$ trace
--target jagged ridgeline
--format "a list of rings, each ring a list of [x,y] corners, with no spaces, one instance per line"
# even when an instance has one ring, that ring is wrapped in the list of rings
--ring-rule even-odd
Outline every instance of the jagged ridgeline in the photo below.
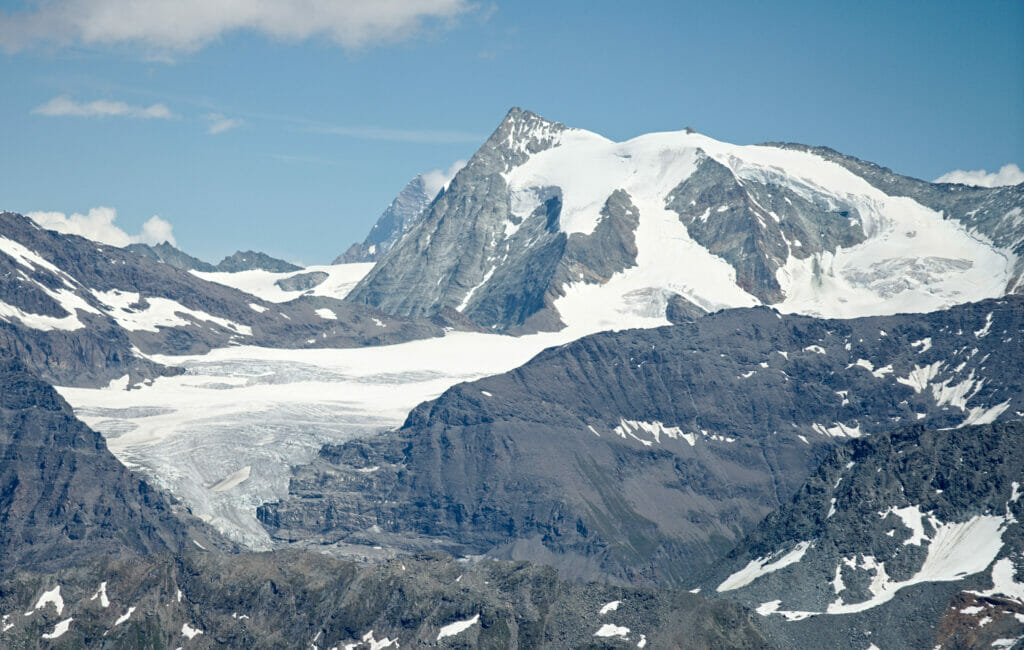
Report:
[[[0,637],[7,648],[54,647],[123,648],[127,647],[328,648],[375,650],[406,648],[669,648],[769,648],[755,614],[734,604],[684,592],[647,590],[563,582],[550,568],[520,563],[488,562],[467,565],[436,554],[401,558],[368,568],[315,553],[284,552],[227,556],[195,550],[184,555],[97,561],[51,575],[22,572],[0,581]]]
[[[490,554],[555,564],[568,577],[691,587],[697,571],[725,554],[770,511],[787,501],[823,457],[839,444],[910,422],[950,428],[1024,414],[1024,387],[1019,369],[1024,366],[1024,298],[1009,297],[926,314],[835,320],[783,315],[767,308],[728,310],[673,327],[598,334],[544,352],[516,371],[456,386],[412,411],[402,429],[374,438],[325,447],[314,464],[294,470],[289,499],[261,507],[257,515],[276,539],[342,547],[348,544],[381,545],[411,550],[440,547],[458,555]]]
[[[455,308],[481,326],[514,333],[574,326],[596,330],[595,324],[630,325],[665,316],[669,302],[683,300],[707,311],[760,304],[826,317],[849,317],[905,311],[926,311],[1018,291],[1024,260],[1020,215],[1024,205],[1024,186],[991,188],[925,183],[826,149],[787,144],[735,146],[689,131],[650,134],[619,143],[514,108],[494,133],[430,204],[407,187],[377,225],[364,247],[375,246],[377,265],[347,298],[404,318],[420,317]]]

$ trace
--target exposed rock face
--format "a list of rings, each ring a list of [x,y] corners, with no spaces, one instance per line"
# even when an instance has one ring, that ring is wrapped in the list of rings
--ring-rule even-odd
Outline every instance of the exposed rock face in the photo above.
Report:
[[[72,620],[59,640],[63,647],[116,648],[129,647],[350,648],[354,650],[382,650],[386,648],[617,648],[626,646],[660,648],[769,648],[752,613],[729,603],[682,592],[653,592],[599,585],[577,585],[558,581],[552,569],[523,564],[487,561],[466,565],[435,555],[401,558],[368,569],[318,554],[280,553],[226,557],[213,553],[194,552],[173,557],[101,562],[53,575],[19,573],[0,584],[0,611],[5,612],[0,641],[9,647],[48,647],[44,634],[51,634],[60,621]],[[34,609],[41,596],[59,586],[63,606],[58,613],[53,603]],[[106,602],[94,597],[102,583]]]
[[[1024,362],[1024,304],[1019,297],[962,306],[944,312],[840,321],[781,315],[765,308],[724,311],[660,330],[599,334],[544,352],[513,372],[457,386],[413,411],[401,430],[372,439],[325,447],[316,463],[293,472],[290,500],[262,506],[257,516],[278,540],[330,545],[361,544],[410,549],[441,547],[459,555],[485,553],[552,563],[573,579],[599,577],[632,583],[689,584],[696,570],[723,555],[773,508],[787,501],[826,452],[843,440],[890,429],[895,423],[920,421],[938,428],[989,421],[1024,412],[1024,388],[1018,370]]]
[[[560,302],[582,292],[594,306],[611,312],[615,327],[636,326],[628,317],[655,311],[660,319],[676,295],[706,311],[759,304],[776,304],[783,311],[831,317],[927,311],[1016,291],[1024,264],[1024,188],[973,188],[916,181],[828,150],[794,145],[732,146],[692,132],[649,134],[618,144],[514,108],[451,183],[389,248],[347,298],[404,318],[422,318],[443,309],[456,309],[484,328],[512,333],[586,326],[592,312]]]
[[[0,353],[17,356],[45,379],[60,385],[103,385],[128,373],[131,385],[167,371],[144,358],[146,354],[192,354],[231,344],[244,343],[272,347],[342,347],[408,340],[441,334],[441,325],[403,323],[372,309],[334,299],[305,297],[283,304],[270,303],[223,285],[202,280],[191,273],[157,261],[73,235],[63,235],[40,228],[28,218],[4,212],[0,216],[0,275],[8,279],[0,284]],[[336,318],[324,319],[316,310],[330,309]]]
[[[737,285],[767,304],[780,302],[785,297],[776,276],[791,254],[799,259],[856,245],[865,239],[857,209],[851,205],[835,205],[835,201],[823,193],[809,200],[777,181],[740,180],[731,169],[700,152],[695,172],[672,191],[666,206],[678,213],[693,239],[735,267]]]
[[[435,196],[429,196],[422,176],[417,176],[405,186],[379,218],[364,241],[352,244],[345,252],[334,260],[334,264],[374,262],[381,257],[394,246],[397,241],[419,221]]]
[[[1019,421],[940,430],[918,425],[853,441],[832,453],[783,507],[770,515],[703,579],[704,591],[759,608],[779,645],[807,645],[808,640],[817,639],[821,646],[849,646],[849,639],[869,639],[880,647],[990,647],[998,637],[1018,642],[1024,635],[1024,623],[1013,614],[1024,612],[1024,572],[1020,572],[1024,538],[1024,505],[1019,499],[1024,478],[1024,455],[1020,444],[1024,423]],[[893,627],[884,621],[904,621]]]
[[[512,250],[516,253],[502,275],[494,278],[494,285],[506,288],[510,277],[520,287],[496,315],[497,322],[475,321],[488,326],[509,321],[518,326],[544,305],[543,300],[566,243],[557,226],[561,205],[556,191],[543,198],[536,210],[524,220],[512,214],[504,174],[530,156],[553,146],[564,125],[549,122],[528,111],[514,109],[411,229],[348,296],[349,301],[374,305],[389,313],[404,313],[424,318],[446,307],[471,314],[475,288],[491,278],[498,266],[494,261]],[[528,241],[532,248],[528,256],[519,254]],[[494,312],[493,305],[483,310]]]
[[[321,271],[311,271],[313,272],[302,273],[277,280],[274,283],[284,291],[303,291],[314,288],[328,278],[328,274]]]
[[[49,386],[28,372],[20,361],[0,357],[0,473],[0,573],[16,567],[45,571],[68,567],[87,558],[103,556],[117,557],[180,550],[192,544],[194,538],[212,549],[219,537],[163,494],[136,477],[113,457],[101,436],[73,417],[70,406]]]
[[[262,270],[271,272],[282,273],[302,270],[302,267],[290,263],[270,256],[264,253],[250,250],[248,251],[238,251],[231,255],[226,257],[217,264],[214,270],[221,272],[237,272],[251,270]]]
[[[215,266],[185,253],[168,242],[164,242],[156,245],[138,244],[130,244],[124,248],[135,254],[168,264],[176,268],[184,270],[194,270],[204,272],[213,272],[217,270]]]

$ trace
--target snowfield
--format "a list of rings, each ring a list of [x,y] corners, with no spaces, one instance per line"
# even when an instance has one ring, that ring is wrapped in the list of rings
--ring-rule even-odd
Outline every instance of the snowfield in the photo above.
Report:
[[[966,302],[1003,295],[1016,257],[907,197],[891,197],[845,168],[809,152],[756,145],[733,145],[687,131],[648,134],[620,143],[578,128],[558,134],[556,146],[534,155],[505,174],[514,215],[525,218],[541,203],[544,188],[561,187],[563,203],[559,227],[568,234],[590,234],[596,228],[604,202],[615,189],[627,190],[641,217],[636,233],[637,265],[618,273],[605,285],[574,283],[565,286],[566,295],[555,304],[564,322],[573,327],[588,318],[616,324],[624,313],[633,314],[639,324],[647,314],[664,313],[665,292],[677,293],[708,310],[756,305],[760,301],[737,286],[733,268],[693,240],[677,214],[664,207],[674,188],[694,172],[700,151],[729,169],[740,180],[776,183],[796,192],[809,201],[851,205],[859,211],[866,240],[859,245],[801,259],[791,254],[775,276],[787,298],[775,307],[783,312],[835,318],[931,311]],[[705,221],[728,208],[706,211]],[[506,233],[517,228],[507,223]]]

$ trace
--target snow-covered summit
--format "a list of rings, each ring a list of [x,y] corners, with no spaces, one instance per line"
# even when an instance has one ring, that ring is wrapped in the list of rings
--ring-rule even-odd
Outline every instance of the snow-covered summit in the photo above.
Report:
[[[1020,276],[1019,247],[1024,239],[1024,191],[979,190],[970,196],[872,167],[870,175],[857,166],[869,164],[805,147],[729,144],[692,131],[653,133],[620,142],[544,119],[514,108],[423,216],[350,294],[350,298],[401,316],[422,316],[453,307],[482,325],[505,331],[574,327],[590,331],[666,323],[666,308],[683,301],[707,310],[768,303],[784,311],[835,317],[931,310],[1015,291]]]

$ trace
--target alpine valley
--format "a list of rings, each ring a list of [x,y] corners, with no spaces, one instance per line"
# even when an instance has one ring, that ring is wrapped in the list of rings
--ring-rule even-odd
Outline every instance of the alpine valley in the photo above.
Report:
[[[29,216],[0,213],[0,647],[294,648],[916,648],[1024,648],[1024,184],[990,188],[916,180],[829,149],[786,143],[735,146],[687,129],[615,142],[514,107],[463,167],[441,185],[418,175],[399,193],[363,242],[339,246],[335,263],[304,268],[256,251],[240,251],[213,265],[165,243],[120,248],[42,227]]]

